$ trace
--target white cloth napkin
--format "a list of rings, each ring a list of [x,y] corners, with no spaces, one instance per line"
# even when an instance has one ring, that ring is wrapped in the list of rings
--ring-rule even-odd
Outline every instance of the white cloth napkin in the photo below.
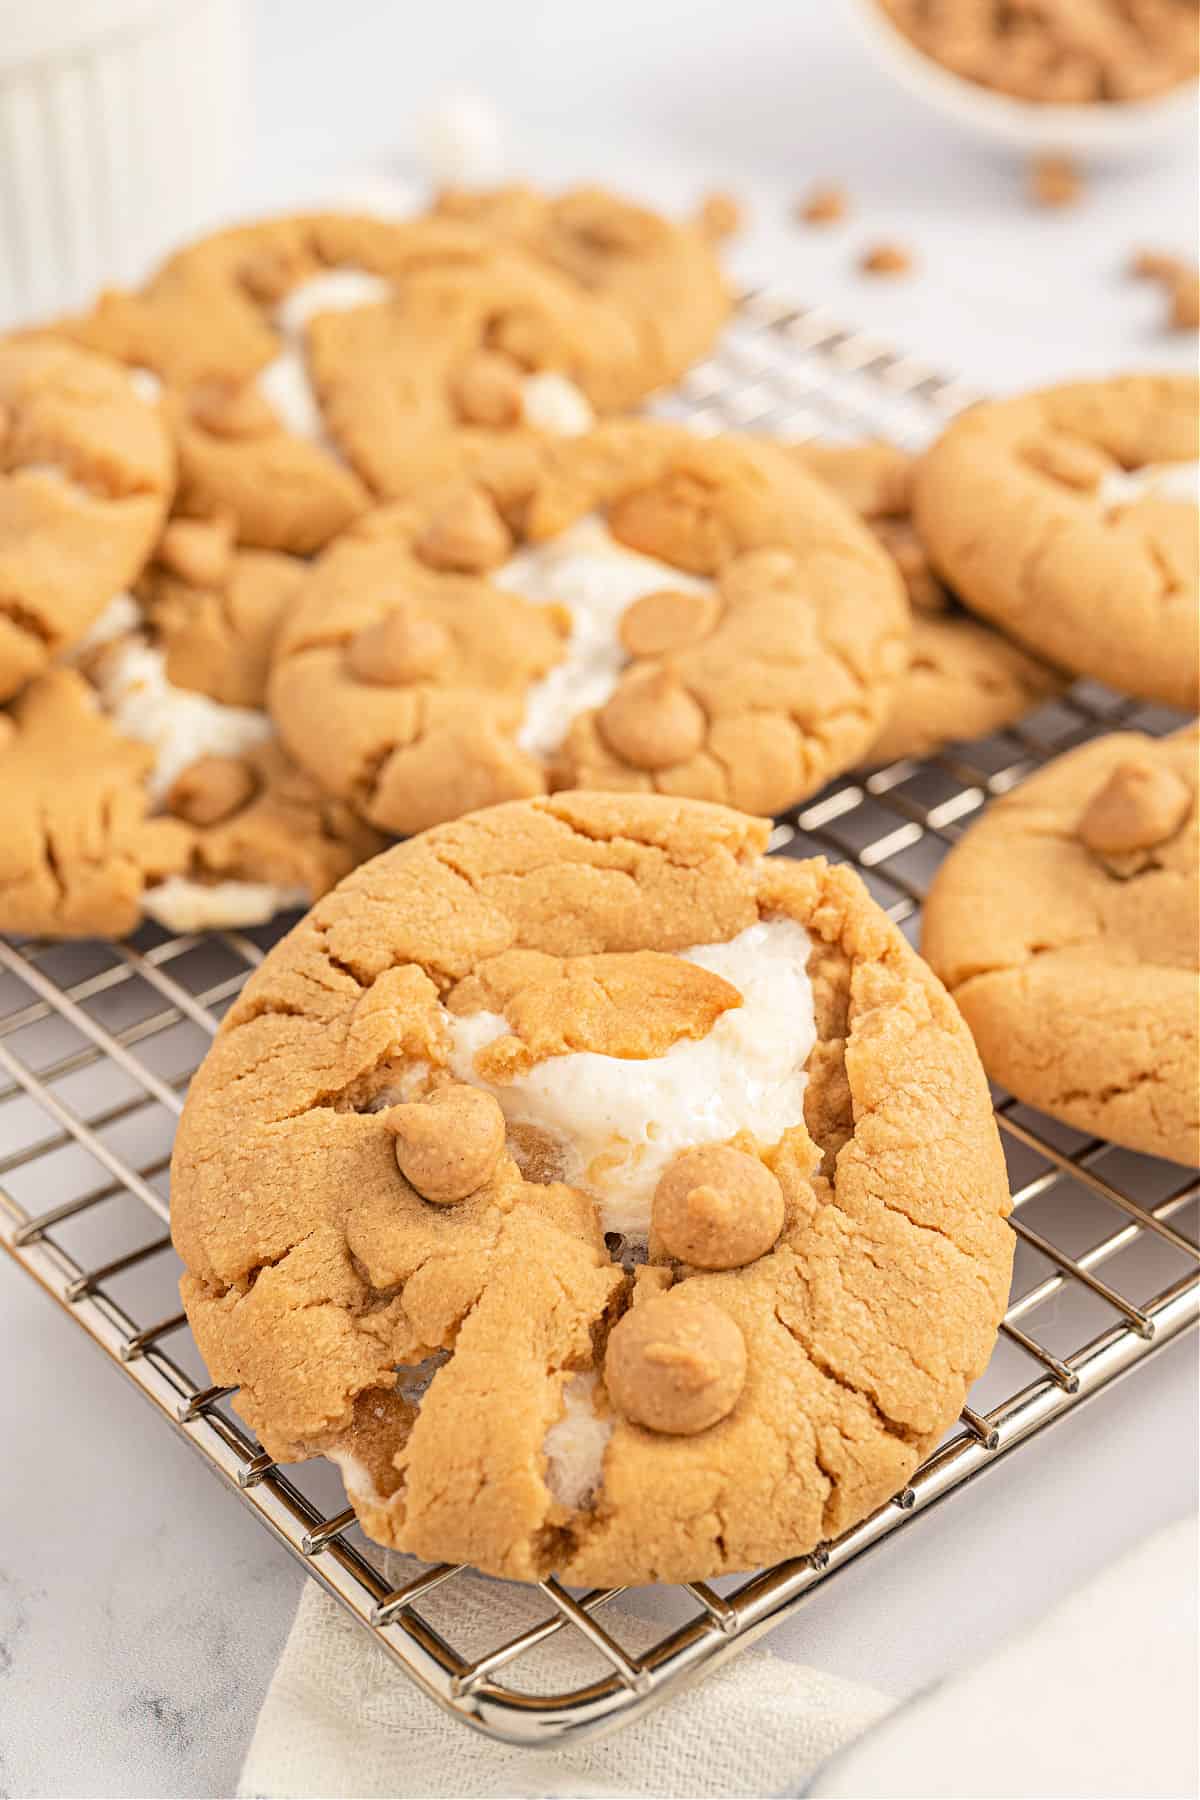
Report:
[[[239,1796],[491,1796],[809,1796],[811,1800],[937,1800],[941,1796],[1114,1800],[1127,1796],[1188,1800],[1197,1788],[1196,1523],[1186,1519],[1155,1535],[1053,1609],[1036,1627],[900,1708],[880,1693],[757,1650],[748,1651],[629,1728],[592,1744],[549,1755],[497,1747],[450,1718],[409,1683],[336,1604],[310,1583],[264,1707],[239,1783]],[[546,1603],[534,1592],[469,1578],[443,1589],[433,1622],[468,1651],[544,1616]],[[524,1685],[575,1685],[597,1674],[591,1652],[562,1633],[521,1663]],[[663,1628],[623,1612],[617,1636],[636,1652]]]
[[[449,1716],[419,1691],[316,1584],[309,1583],[258,1723],[238,1788],[239,1796],[540,1796],[762,1796],[805,1782],[832,1754],[878,1721],[895,1702],[872,1690],[752,1649],[617,1734],[558,1753],[529,1752],[493,1744]],[[457,1647],[491,1644],[545,1616],[550,1603],[534,1591],[461,1576],[430,1601],[431,1622]],[[561,1633],[517,1664],[522,1686],[571,1687],[595,1679],[600,1670],[594,1654],[573,1631]],[[614,1635],[636,1653],[662,1635],[663,1627],[622,1611]],[[606,1624],[618,1616],[615,1604],[602,1614]]]
[[[919,1696],[838,1757],[806,1791],[811,1800],[936,1800],[967,1795],[972,1800],[1010,1800],[1014,1796],[1047,1796],[1057,1800],[1193,1800],[1198,1787],[1197,1523],[1192,1517],[1163,1528],[1053,1608],[1031,1632],[1017,1635],[980,1663]],[[1128,1499],[1136,1505],[1136,1481],[1131,1481]]]

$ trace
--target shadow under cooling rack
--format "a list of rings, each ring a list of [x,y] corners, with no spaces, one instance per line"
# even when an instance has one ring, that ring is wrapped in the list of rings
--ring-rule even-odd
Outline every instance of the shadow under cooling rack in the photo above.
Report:
[[[0,1242],[408,1675],[465,1722],[502,1741],[551,1747],[634,1718],[689,1678],[746,1646],[848,1566],[1128,1371],[1150,1380],[1155,1354],[1200,1316],[1194,1217],[1200,1181],[1179,1168],[1084,1137],[998,1094],[997,1114],[1013,1186],[1016,1259],[1011,1300],[996,1352],[953,1431],[901,1492],[860,1525],[811,1554],[738,1579],[675,1589],[678,1622],[637,1647],[621,1639],[629,1620],[607,1607],[616,1591],[570,1592],[552,1580],[520,1591],[520,1625],[489,1623],[486,1596],[502,1587],[463,1570],[387,1555],[362,1535],[330,1465],[276,1466],[239,1422],[228,1391],[210,1386],[177,1299],[178,1262],[167,1235],[169,1153],[186,1086],[224,1012],[285,924],[248,932],[172,938],[149,926],[128,943],[0,943]],[[856,865],[877,900],[915,943],[922,900],[942,855],[982,808],[1048,758],[1114,727],[1165,732],[1177,719],[1082,684],[1009,730],[922,762],[900,762],[861,778],[842,779],[777,821],[771,848],[785,857],[821,854]],[[656,408],[711,431],[737,426],[789,435],[884,436],[912,445],[971,397],[965,389],[822,314],[761,292],[748,296],[719,350]],[[567,1644],[573,1655],[549,1667],[543,1651]],[[469,1631],[457,1598],[473,1583]]]

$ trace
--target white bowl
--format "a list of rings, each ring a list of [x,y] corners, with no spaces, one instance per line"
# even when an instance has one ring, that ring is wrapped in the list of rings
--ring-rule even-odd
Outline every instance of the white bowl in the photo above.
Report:
[[[83,304],[101,284],[136,280],[163,250],[220,215],[241,149],[246,53],[242,0],[0,0],[0,326],[22,323]]]
[[[1199,84],[1195,79],[1155,97],[1138,101],[1043,105],[999,92],[957,75],[917,48],[890,19],[876,0],[853,0],[852,9],[862,38],[881,67],[920,100],[966,132],[1026,152],[1059,152],[1083,161],[1136,161],[1166,154],[1196,133]]]

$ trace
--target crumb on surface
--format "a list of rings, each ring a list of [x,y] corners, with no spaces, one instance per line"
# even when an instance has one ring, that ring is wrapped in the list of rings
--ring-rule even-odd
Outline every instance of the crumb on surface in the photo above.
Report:
[[[869,247],[861,256],[859,266],[863,273],[875,276],[898,277],[906,275],[914,269],[915,261],[912,252],[905,246],[895,242],[884,241]]]
[[[834,223],[844,219],[849,211],[849,199],[845,189],[836,183],[817,183],[795,203],[795,216],[804,223],[819,225]]]
[[[1129,272],[1134,278],[1155,281],[1164,289],[1168,303],[1165,321],[1166,329],[1175,331],[1200,329],[1200,273],[1192,263],[1170,253],[1151,249],[1143,249],[1134,253],[1129,264]]]
[[[1067,156],[1056,153],[1043,153],[1033,157],[1029,170],[1028,194],[1033,204],[1045,208],[1056,208],[1072,205],[1078,202],[1083,192],[1083,180],[1077,165]]]

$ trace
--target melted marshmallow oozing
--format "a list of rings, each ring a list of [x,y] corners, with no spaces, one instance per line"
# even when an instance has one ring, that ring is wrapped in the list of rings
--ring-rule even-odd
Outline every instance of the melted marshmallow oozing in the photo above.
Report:
[[[1183,461],[1146,465],[1133,471],[1115,470],[1106,474],[1099,485],[1098,497],[1103,507],[1111,510],[1147,498],[1190,503],[1200,507],[1200,461]]]
[[[526,549],[503,566],[493,578],[497,585],[532,600],[565,604],[572,618],[571,632],[563,659],[527,691],[524,722],[518,737],[521,748],[535,755],[550,755],[558,748],[575,716],[603,705],[613,692],[628,658],[616,635],[622,614],[635,599],[664,588],[690,592],[710,592],[713,583],[688,575],[664,562],[621,546],[598,517],[588,515],[548,542]]]
[[[554,1497],[563,1505],[576,1510],[590,1506],[602,1484],[604,1454],[613,1430],[612,1420],[600,1417],[595,1411],[593,1399],[598,1377],[593,1373],[572,1375],[563,1389],[564,1414],[547,1431],[542,1446],[547,1459],[546,1483]]]
[[[306,887],[230,879],[209,883],[200,882],[176,874],[145,890],[142,903],[145,914],[176,935],[204,930],[243,928],[269,922],[280,912],[309,905],[312,895]]]
[[[323,414],[309,375],[304,338],[309,321],[318,314],[380,304],[393,297],[394,287],[386,279],[362,270],[341,267],[312,277],[289,293],[274,312],[274,323],[284,342],[280,353],[257,377],[258,387],[286,429],[339,456],[341,452],[326,430]],[[568,437],[583,434],[594,424],[594,413],[584,393],[565,376],[552,370],[528,375],[522,381],[522,416],[525,424],[548,435]]]
[[[666,1167],[679,1151],[700,1144],[725,1142],[746,1130],[762,1145],[772,1145],[803,1119],[806,1062],[817,1039],[813,998],[807,971],[810,941],[802,926],[787,918],[762,920],[726,942],[697,946],[679,954],[721,976],[741,991],[742,1005],[723,1012],[703,1039],[679,1039],[660,1057],[628,1060],[591,1052],[571,1052],[544,1060],[506,1084],[485,1083],[474,1065],[479,1050],[511,1029],[504,1015],[487,1011],[446,1017],[452,1041],[451,1067],[457,1079],[490,1088],[510,1122],[538,1127],[563,1148],[565,1179],[589,1193],[598,1204],[602,1228],[640,1241],[647,1238],[654,1187]]]
[[[173,686],[166,677],[164,652],[134,635],[114,648],[101,662],[95,678],[101,709],[108,714],[117,732],[154,747],[157,758],[147,784],[153,801],[161,802],[180,773],[199,757],[210,754],[236,756],[274,736],[270,720],[263,711],[221,704],[202,694]]]

